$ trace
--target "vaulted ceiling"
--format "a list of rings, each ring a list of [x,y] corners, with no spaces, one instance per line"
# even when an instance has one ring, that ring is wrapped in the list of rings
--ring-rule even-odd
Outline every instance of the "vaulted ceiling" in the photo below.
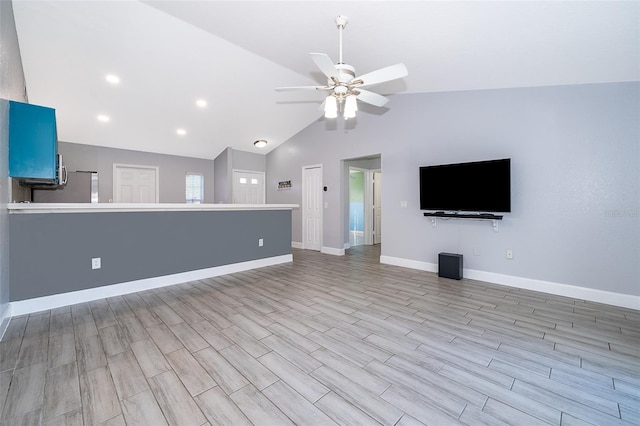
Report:
[[[42,1],[12,0],[30,103],[56,107],[59,139],[63,141],[213,159],[226,147],[266,153],[321,117],[322,92],[275,92],[273,87],[327,83],[308,56],[309,51],[326,53],[336,62],[338,57],[338,33],[333,19],[339,14],[350,18],[344,33],[344,60],[361,74],[402,61],[407,66],[409,77],[370,88],[380,94],[396,94],[629,81],[640,81],[640,3],[635,1],[566,2],[562,1],[347,1]],[[252,147],[256,139],[268,139],[269,145],[262,150]],[[104,79],[109,73],[120,77],[119,84],[110,84]],[[375,110],[370,107],[358,112],[384,114],[385,109]],[[206,108],[195,106],[198,99],[207,100]],[[110,117],[108,123],[97,120],[98,114]],[[176,135],[177,129],[185,129],[186,135]],[[393,108],[393,96],[385,108]]]

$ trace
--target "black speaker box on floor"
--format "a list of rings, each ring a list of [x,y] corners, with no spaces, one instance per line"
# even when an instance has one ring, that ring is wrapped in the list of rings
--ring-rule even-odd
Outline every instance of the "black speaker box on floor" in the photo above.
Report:
[[[461,254],[445,253],[439,253],[438,258],[438,276],[441,277],[455,279],[459,280],[462,279],[463,271],[463,257]]]

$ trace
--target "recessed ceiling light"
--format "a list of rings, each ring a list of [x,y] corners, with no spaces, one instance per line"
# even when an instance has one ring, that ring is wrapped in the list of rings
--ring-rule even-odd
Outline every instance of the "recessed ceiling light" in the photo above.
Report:
[[[110,121],[110,117],[106,115],[102,114],[98,114],[100,115],[97,115],[97,120],[101,122],[105,122],[105,123]]]
[[[207,106],[207,101],[203,99],[199,99],[196,101],[196,105],[201,108],[203,108]]]
[[[112,84],[117,84],[120,82],[120,78],[117,76],[113,74],[109,74],[107,75],[106,76],[106,81]]]
[[[181,136],[187,135],[185,134],[187,133],[185,129],[180,128],[176,130],[176,133]]]
[[[262,139],[258,140],[257,140],[253,143],[255,147],[260,148],[262,148],[266,146],[267,145],[267,141]]]

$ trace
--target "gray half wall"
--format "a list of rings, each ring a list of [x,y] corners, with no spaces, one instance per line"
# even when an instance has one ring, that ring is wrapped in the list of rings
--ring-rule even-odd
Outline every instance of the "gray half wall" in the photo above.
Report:
[[[10,214],[9,229],[11,238],[10,257],[10,289],[11,301],[16,301],[114,284],[284,255],[291,254],[291,210],[262,210],[256,211],[132,212],[35,214]],[[101,257],[102,269],[91,270],[91,259],[95,257]],[[258,247],[259,238],[264,239],[264,247]]]

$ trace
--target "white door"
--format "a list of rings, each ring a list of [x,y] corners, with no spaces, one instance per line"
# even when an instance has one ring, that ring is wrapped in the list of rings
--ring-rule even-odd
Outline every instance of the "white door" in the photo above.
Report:
[[[322,177],[322,166],[310,166],[303,168],[302,185],[303,183],[302,198],[302,218],[303,248],[320,251],[322,247],[322,202],[323,198]]]
[[[381,224],[382,206],[381,195],[382,183],[381,172],[377,171],[378,172],[374,172],[373,187],[373,200],[374,232],[373,244],[381,244]]]
[[[233,178],[232,191],[233,195],[232,199],[234,204],[265,204],[265,174],[262,172],[256,172],[233,170]]]
[[[119,203],[158,203],[158,167],[135,166],[129,165],[114,164],[114,202]]]

